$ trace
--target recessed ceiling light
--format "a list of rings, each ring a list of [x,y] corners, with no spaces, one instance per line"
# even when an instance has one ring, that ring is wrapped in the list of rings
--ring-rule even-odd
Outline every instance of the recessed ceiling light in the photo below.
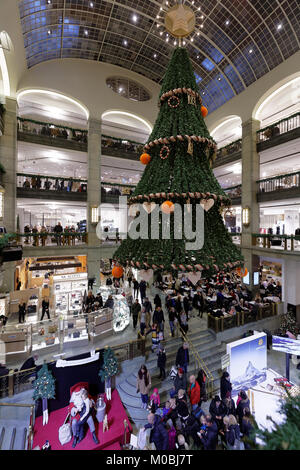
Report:
[[[160,36],[162,36],[163,32],[164,31],[160,31]]]
[[[249,52],[251,55],[253,51],[253,49],[250,49]]]
[[[202,23],[200,26],[201,30],[202,29],[204,25]]]
[[[84,34],[87,36],[88,35],[88,31],[86,30],[85,29]]]
[[[186,45],[186,41],[183,41],[183,45],[185,46]]]
[[[277,30],[281,30],[282,28],[282,23],[280,23],[279,25],[278,23]]]
[[[174,42],[174,46],[178,45],[177,44],[176,39]]]
[[[193,40],[195,39],[191,38],[191,42],[195,41]]]
[[[155,58],[157,58],[157,54],[155,52],[153,56]]]
[[[218,77],[218,81],[221,81],[221,77]]]
[[[126,47],[128,44],[127,40],[124,40],[123,43]]]
[[[226,20],[225,25],[228,26],[230,22],[229,20]]]
[[[47,3],[50,4],[51,4],[51,0],[47,0]]]
[[[166,42],[170,41],[169,40],[168,36],[166,39]]]
[[[138,18],[136,14],[135,13],[132,17],[133,22],[136,23],[138,20]]]
[[[200,19],[204,19],[204,15],[202,15],[201,14]]]
[[[51,34],[51,30],[49,30],[47,32],[49,36]]]
[[[89,5],[92,9],[94,7],[94,3],[92,2],[90,2]]]
[[[199,55],[197,55],[197,59],[199,59]]]

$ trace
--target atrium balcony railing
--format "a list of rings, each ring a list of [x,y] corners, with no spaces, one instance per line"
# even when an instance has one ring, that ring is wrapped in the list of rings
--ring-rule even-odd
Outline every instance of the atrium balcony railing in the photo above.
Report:
[[[225,146],[218,149],[217,152],[217,157],[214,162],[213,167],[213,168],[221,166],[237,160],[241,159],[242,143],[242,139],[239,139]]]
[[[298,253],[300,252],[300,235],[283,235],[261,234],[252,234],[252,246],[270,249],[275,249],[287,251],[292,251]]]
[[[241,199],[242,193],[242,187],[241,185],[237,185],[235,186],[223,189],[226,194],[232,199]]]
[[[120,184],[116,183],[111,183],[101,182],[101,202],[104,203],[118,203],[119,197],[122,196],[130,196],[134,190],[135,186],[133,185]]]
[[[34,140],[34,142],[43,144],[56,145],[60,147],[73,148],[78,150],[87,151],[88,135],[88,131],[83,129],[77,129],[65,126],[44,122],[38,121],[17,117],[18,127],[18,138],[21,140]],[[126,158],[137,159],[143,151],[143,144],[123,138],[118,138],[102,134],[101,139],[102,153],[108,155]]]
[[[70,192],[74,192],[87,193],[87,180],[83,178],[70,178],[51,176],[46,176],[34,174],[17,173],[17,188],[21,188],[26,191],[30,191],[34,190],[43,191]]]
[[[300,128],[300,114],[299,112],[295,114],[281,120],[275,123],[257,131],[257,142],[258,144],[263,142],[270,141],[281,135],[286,134],[296,129]]]
[[[36,247],[57,246],[62,247],[71,246],[86,245],[88,242],[88,232],[64,231],[59,233],[46,231],[34,232],[36,231],[30,231],[25,233],[16,233],[14,241],[17,243],[22,245],[23,247],[28,246]]]
[[[265,193],[283,191],[294,189],[298,189],[299,191],[300,185],[300,171],[291,173],[280,175],[273,177],[264,179],[257,181],[258,185],[258,191],[260,194]]]

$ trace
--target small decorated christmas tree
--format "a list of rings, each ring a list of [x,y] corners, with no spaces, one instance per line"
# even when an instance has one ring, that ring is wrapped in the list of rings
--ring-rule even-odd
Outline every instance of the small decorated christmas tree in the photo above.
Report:
[[[273,421],[271,417],[267,418],[273,423],[273,427],[272,431],[256,429],[256,436],[263,441],[264,445],[258,445],[253,443],[252,447],[257,449],[266,450],[299,450],[300,446],[300,395],[294,396],[296,397],[289,396],[281,402],[280,414],[283,418],[282,423],[278,424]]]
[[[101,370],[100,368],[99,375],[101,380],[105,382],[105,390],[107,399],[110,400],[111,398],[111,377],[117,374],[118,370],[118,362],[112,349],[111,348],[107,348],[104,352],[103,359],[103,366]]]
[[[46,362],[42,367],[37,374],[37,379],[33,382],[34,390],[33,398],[36,402],[38,399],[42,399],[43,415],[43,425],[48,424],[48,399],[52,399],[55,398],[55,380],[52,374],[49,370]]]

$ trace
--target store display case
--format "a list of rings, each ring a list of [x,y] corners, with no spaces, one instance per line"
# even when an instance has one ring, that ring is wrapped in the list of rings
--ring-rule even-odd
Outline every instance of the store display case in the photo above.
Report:
[[[130,322],[130,312],[128,304],[126,299],[123,295],[119,293],[122,289],[117,289],[112,286],[105,286],[100,287],[99,292],[101,293],[103,300],[104,304],[110,294],[114,298],[113,319],[113,332],[120,332],[124,330],[128,326]]]
[[[58,276],[56,275],[53,276],[54,287],[55,301],[55,310],[57,314],[62,314],[65,316],[69,314],[73,315],[77,315],[82,313],[82,304],[84,295],[87,291],[88,286],[87,273],[71,273]]]

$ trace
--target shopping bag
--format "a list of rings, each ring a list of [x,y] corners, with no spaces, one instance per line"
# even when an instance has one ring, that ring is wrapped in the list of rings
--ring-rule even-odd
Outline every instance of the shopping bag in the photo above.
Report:
[[[59,440],[61,444],[62,445],[63,445],[69,442],[72,438],[72,434],[71,425],[69,421],[70,414],[68,413],[63,425],[59,427]]]
[[[139,431],[138,436],[137,448],[141,450],[143,450],[146,446],[146,431],[143,426]]]

